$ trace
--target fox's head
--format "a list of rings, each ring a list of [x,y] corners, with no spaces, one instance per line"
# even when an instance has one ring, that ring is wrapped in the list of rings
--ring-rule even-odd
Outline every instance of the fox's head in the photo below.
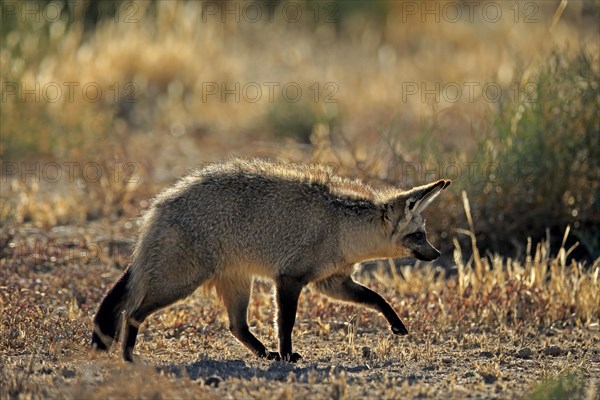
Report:
[[[425,221],[422,215],[423,210],[447,187],[451,184],[451,180],[440,180],[423,186],[416,187],[393,198],[386,205],[385,219],[394,257],[400,257],[413,256],[420,260],[431,261],[439,257],[440,252],[428,241],[425,230]]]

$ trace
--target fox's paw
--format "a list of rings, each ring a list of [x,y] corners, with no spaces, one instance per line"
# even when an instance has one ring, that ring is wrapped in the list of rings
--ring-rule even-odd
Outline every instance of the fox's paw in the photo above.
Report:
[[[96,330],[92,335],[90,346],[93,350],[100,351],[108,351],[110,348],[114,339],[108,336],[103,334],[97,327]]]
[[[278,352],[266,352],[268,353],[264,356],[269,360],[281,361],[281,358]]]
[[[399,335],[407,335],[408,333],[408,331],[406,327],[402,324],[398,325],[400,326],[392,326],[391,329],[394,334]]]
[[[280,353],[274,352],[268,352],[265,356],[268,360],[281,361],[285,361],[295,363],[303,357],[297,353],[288,354],[284,357],[281,357]]]
[[[289,354],[282,358],[286,361],[293,363],[295,363],[301,359],[302,357],[300,354],[296,353],[291,353],[293,354]]]

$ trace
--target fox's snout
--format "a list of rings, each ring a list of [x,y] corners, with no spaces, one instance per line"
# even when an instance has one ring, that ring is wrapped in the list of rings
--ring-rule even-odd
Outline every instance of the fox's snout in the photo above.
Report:
[[[409,251],[404,253],[404,255],[410,255],[410,254],[419,260],[426,261],[432,261],[438,258],[442,254],[428,241],[425,231],[419,231],[402,237],[397,245]]]
[[[412,251],[413,255],[419,260],[424,261],[432,261],[436,259],[440,256],[441,252],[430,244],[428,239],[424,244],[424,245],[417,248],[413,248]]]
[[[430,246],[430,249],[426,249],[425,251],[421,251],[413,250],[413,255],[418,259],[422,261],[432,261],[436,259],[440,256],[441,253],[436,249],[432,246]]]

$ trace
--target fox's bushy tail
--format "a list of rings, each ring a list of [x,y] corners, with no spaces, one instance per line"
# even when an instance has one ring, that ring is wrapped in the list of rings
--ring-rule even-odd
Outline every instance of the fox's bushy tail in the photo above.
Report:
[[[94,330],[92,335],[91,344],[93,348],[105,351],[109,349],[117,337],[122,313],[128,293],[128,283],[130,279],[130,270],[128,269],[107,293],[102,301],[98,311],[94,319]]]

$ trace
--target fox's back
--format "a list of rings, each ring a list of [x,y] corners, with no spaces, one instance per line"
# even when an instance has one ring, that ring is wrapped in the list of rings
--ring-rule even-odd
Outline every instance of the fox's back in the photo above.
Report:
[[[338,204],[342,198],[333,192],[331,185],[335,184],[332,172],[325,167],[287,166],[274,163],[234,160],[227,164],[221,164],[194,172],[157,196],[150,212],[154,221],[149,229],[170,230],[177,233],[193,252],[205,254],[211,254],[219,258],[220,263],[248,262],[278,266],[294,263],[296,258],[313,257],[317,260],[335,262],[339,257],[338,245],[340,222]]]

